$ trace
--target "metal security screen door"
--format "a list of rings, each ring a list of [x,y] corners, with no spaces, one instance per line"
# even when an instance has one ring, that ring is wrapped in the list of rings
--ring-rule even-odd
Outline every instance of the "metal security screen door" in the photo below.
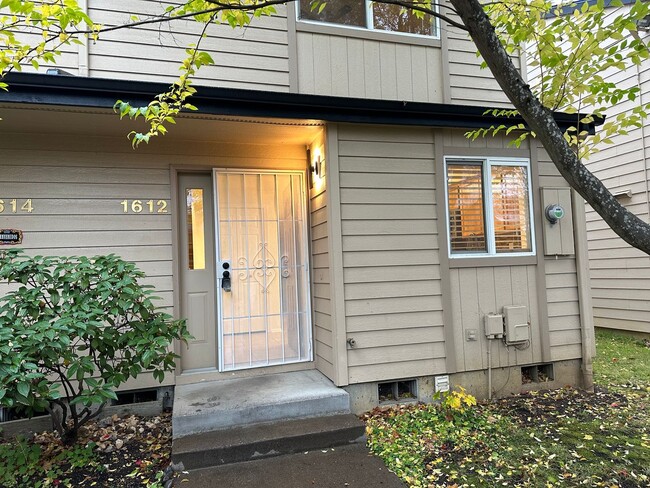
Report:
[[[278,172],[215,170],[217,237],[217,259],[221,266],[226,261],[230,270],[230,290],[224,279],[218,279],[219,341],[220,370],[232,370],[308,361],[312,359],[311,320],[304,174],[296,172]]]

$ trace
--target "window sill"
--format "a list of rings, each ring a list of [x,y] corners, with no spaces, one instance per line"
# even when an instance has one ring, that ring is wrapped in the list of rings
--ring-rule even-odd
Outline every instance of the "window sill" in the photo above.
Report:
[[[373,40],[400,44],[417,45],[437,48],[441,48],[441,41],[437,38],[415,35],[403,34],[399,33],[360,28],[339,26],[335,24],[330,24],[302,21],[298,20],[296,23],[296,32],[303,32],[330,35],[367,40]]]
[[[449,258],[449,268],[473,268],[486,267],[509,266],[515,266],[536,265],[538,262],[538,256],[534,255],[528,256],[486,256],[467,258],[468,257]]]

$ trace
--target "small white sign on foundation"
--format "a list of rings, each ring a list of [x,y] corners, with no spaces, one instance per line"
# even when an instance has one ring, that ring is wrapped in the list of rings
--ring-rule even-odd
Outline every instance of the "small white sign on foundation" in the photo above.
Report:
[[[445,392],[449,391],[450,387],[449,376],[447,375],[443,375],[445,376],[438,376],[434,377],[434,382],[435,392]]]

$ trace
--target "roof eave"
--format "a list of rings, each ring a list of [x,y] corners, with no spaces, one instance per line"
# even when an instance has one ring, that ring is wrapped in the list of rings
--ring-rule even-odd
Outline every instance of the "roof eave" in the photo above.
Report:
[[[484,107],[431,103],[353,98],[202,86],[191,100],[201,113],[213,115],[302,119],[315,119],[333,122],[474,129],[503,124],[510,126],[523,122],[520,117],[508,118],[485,114],[495,107]],[[116,100],[122,99],[135,106],[146,106],[154,96],[169,90],[169,85],[164,83],[26,73],[11,73],[5,79],[11,89],[7,92],[0,92],[0,103],[34,104],[91,108],[112,108]],[[577,115],[557,112],[553,115],[563,130],[577,124]],[[590,133],[594,133],[594,125],[599,125],[597,121],[588,128]]]

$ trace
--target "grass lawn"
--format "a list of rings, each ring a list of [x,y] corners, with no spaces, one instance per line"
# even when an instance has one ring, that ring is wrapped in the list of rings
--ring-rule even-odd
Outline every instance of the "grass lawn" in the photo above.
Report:
[[[415,405],[388,410],[376,410],[367,416],[368,443],[372,451],[383,459],[387,466],[412,487],[475,487],[515,486],[546,487],[561,486],[650,487],[650,342],[599,331],[597,335],[598,357],[594,365],[597,388],[596,394],[587,394],[571,389],[565,389],[518,396],[474,406],[463,403],[464,394],[455,401],[446,400],[442,405]]]

